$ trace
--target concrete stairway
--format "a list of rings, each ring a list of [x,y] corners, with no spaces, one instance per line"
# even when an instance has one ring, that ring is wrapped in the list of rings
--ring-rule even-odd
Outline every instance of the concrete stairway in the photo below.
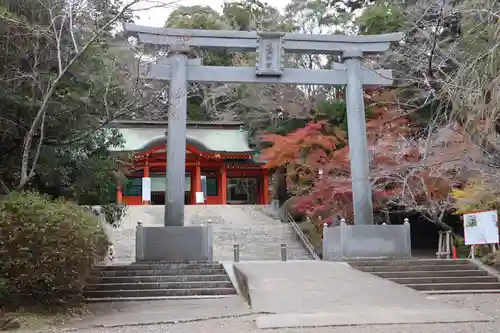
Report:
[[[240,247],[240,261],[265,260],[281,260],[281,244],[287,244],[288,260],[309,260],[313,259],[298,238],[290,224],[280,222],[271,206],[261,205],[201,205],[199,206],[185,206],[186,215],[192,223],[198,224],[210,220],[213,228],[214,254],[214,260],[221,261],[233,261],[233,245],[237,243]]]
[[[280,260],[280,247],[282,243],[287,245],[289,259],[313,259],[311,255],[307,252],[293,230],[290,224],[280,222],[271,206],[263,205],[194,205],[185,207],[185,225],[198,225],[203,224],[210,220],[213,228],[214,261],[233,261],[233,244],[240,244],[240,260]],[[145,226],[162,226],[164,217],[164,206],[128,206],[126,215],[118,228],[113,228],[105,224],[106,230],[115,247],[115,263],[129,264],[135,261],[135,229],[137,225],[137,221],[141,221]]]
[[[208,262],[166,263],[151,263],[143,262],[130,265],[102,266],[96,267],[84,293],[87,302],[98,302],[170,299],[200,297],[221,297],[229,295],[236,295],[236,291],[224,269],[221,264]]]
[[[378,276],[428,294],[448,294],[471,293],[500,293],[500,282],[498,279],[468,260],[424,259],[394,260],[360,260],[347,261],[354,268]]]

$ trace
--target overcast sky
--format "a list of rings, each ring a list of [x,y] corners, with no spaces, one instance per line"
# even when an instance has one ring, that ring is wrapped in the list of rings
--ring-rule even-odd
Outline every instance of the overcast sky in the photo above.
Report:
[[[223,3],[230,0],[180,0],[176,1],[174,5],[168,6],[171,8],[156,8],[144,11],[136,12],[139,17],[136,23],[142,25],[150,26],[155,27],[162,27],[171,11],[177,6],[182,5],[186,6],[201,5],[208,5],[220,12],[222,8]],[[283,10],[290,0],[268,0],[268,2],[278,9]],[[161,0],[163,1],[167,3],[169,0]]]

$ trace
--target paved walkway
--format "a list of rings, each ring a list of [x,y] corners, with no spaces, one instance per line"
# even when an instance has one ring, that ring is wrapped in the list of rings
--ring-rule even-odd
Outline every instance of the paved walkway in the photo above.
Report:
[[[425,326],[425,332],[463,332],[459,330],[444,330],[443,327],[481,327],[481,333],[492,331],[498,332],[499,325],[500,301],[493,308],[499,312],[476,311],[473,301],[445,302],[439,297],[430,297],[408,288],[354,269],[342,263],[307,261],[263,262],[241,262],[234,265],[247,278],[252,310],[238,297],[216,299],[167,301],[132,303],[98,304],[91,306],[96,315],[72,326],[74,328],[92,333],[143,332],[186,332],[201,331],[205,333],[236,332],[254,332],[268,328],[280,329],[275,333],[288,332],[311,332],[304,327],[314,327],[314,333],[326,332],[320,328],[328,325],[328,332],[376,332],[378,327],[389,324],[406,328],[395,332],[422,332],[421,324],[435,324],[435,326]],[[219,323],[225,329],[219,330],[214,329]],[[198,326],[201,320],[206,325]],[[345,329],[352,326],[359,328]]]
[[[169,324],[221,318],[246,316],[252,314],[253,312],[243,299],[238,296],[233,296],[217,299],[164,300],[160,301],[130,302],[102,303],[90,304],[89,309],[93,315],[84,317],[80,322],[76,322],[64,328],[82,329],[97,328],[114,328],[126,326],[141,326],[155,324]]]
[[[434,300],[459,307],[474,308],[494,318],[491,322],[476,322],[445,324],[425,324],[350,326],[322,327],[310,328],[282,328],[270,330],[265,330],[257,328],[255,323],[258,315],[230,316],[218,319],[212,318],[201,319],[173,324],[157,324],[132,326],[81,328],[86,325],[74,326],[72,332],[79,333],[190,333],[196,332],[209,333],[331,333],[429,333],[500,333],[500,295],[486,295],[460,295],[436,296]],[[190,306],[185,304],[178,306],[173,304],[164,308],[169,311],[162,314],[168,318],[170,312],[177,312],[194,311],[200,314],[198,307],[203,307],[213,302],[204,300],[198,301],[194,300],[189,302]],[[130,317],[130,312],[114,310],[121,313],[121,321],[124,325]],[[143,307],[148,308],[160,304],[161,302],[149,302]],[[138,309],[134,307],[121,305],[117,307],[124,310]],[[62,329],[54,329],[51,333],[64,333]],[[360,316],[365,315],[361,312],[356,313]],[[231,300],[226,305],[230,306]],[[219,305],[225,303],[221,301]]]
[[[472,308],[466,309],[438,301],[413,290],[367,273],[361,272],[341,263],[309,261],[292,261],[288,262],[248,262],[235,264],[235,267],[247,277],[253,311],[275,313],[270,315],[259,316],[256,321],[259,328],[300,327],[383,324],[430,323],[448,323],[482,321],[487,321],[491,319]]]

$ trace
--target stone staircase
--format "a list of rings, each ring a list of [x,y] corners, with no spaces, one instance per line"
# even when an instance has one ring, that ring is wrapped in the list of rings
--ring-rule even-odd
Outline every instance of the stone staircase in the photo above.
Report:
[[[85,291],[85,296],[88,302],[166,299],[193,297],[218,297],[237,294],[220,261],[233,261],[233,244],[240,245],[240,261],[257,260],[281,260],[281,244],[287,244],[288,259],[313,259],[303,246],[289,223],[282,223],[274,214],[274,210],[269,206],[198,205],[200,206],[185,206],[185,225],[200,225],[210,221],[213,232],[214,262],[164,263],[141,262],[135,264],[135,229],[139,220],[146,226],[163,226],[164,206],[129,206],[127,214],[117,229],[106,226],[108,235],[113,243],[115,250],[115,261],[96,268]]]
[[[162,263],[142,262],[138,264],[102,266],[96,267],[84,293],[87,302],[101,302],[143,300],[176,299],[198,297],[222,297],[232,295],[236,295],[236,291],[226,272],[221,264],[210,262]]]
[[[194,205],[185,207],[185,225],[199,225],[211,221],[213,232],[214,261],[233,261],[233,244],[240,244],[240,260],[280,260],[281,244],[287,244],[288,260],[305,259],[313,259],[296,235],[290,224],[281,222],[277,217],[272,207],[265,205]],[[146,226],[163,226],[164,206],[128,206],[126,215],[117,229],[106,226],[108,234],[115,247],[115,263],[129,264],[135,261],[135,229],[139,220]]]
[[[348,265],[361,271],[370,273],[389,280],[428,294],[453,294],[476,293],[500,293],[500,282],[497,277],[493,276],[470,261],[465,259],[456,260],[438,259],[379,260],[375,259],[364,260],[363,258],[358,260],[349,260]]]
[[[264,205],[202,205],[198,206],[186,206],[186,216],[189,216],[190,221],[204,222],[210,220],[213,228],[214,260],[221,261],[233,261],[233,244],[240,245],[240,261],[264,260],[281,260],[281,244],[287,244],[287,260],[309,260],[313,259],[298,238],[290,224],[281,222],[276,215],[272,207]]]

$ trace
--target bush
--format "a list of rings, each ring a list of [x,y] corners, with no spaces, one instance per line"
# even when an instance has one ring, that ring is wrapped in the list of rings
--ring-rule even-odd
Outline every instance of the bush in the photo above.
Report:
[[[84,284],[90,274],[92,266],[99,258],[104,256],[107,250],[108,240],[97,218],[86,209],[72,202],[61,200],[52,200],[48,197],[31,192],[13,192],[0,205],[0,282],[0,305],[11,307],[42,304],[55,305],[72,305],[81,301]]]
[[[497,252],[492,252],[486,255],[482,258],[481,259],[483,262],[484,263],[495,268],[495,269],[500,270],[500,251],[495,251]]]

